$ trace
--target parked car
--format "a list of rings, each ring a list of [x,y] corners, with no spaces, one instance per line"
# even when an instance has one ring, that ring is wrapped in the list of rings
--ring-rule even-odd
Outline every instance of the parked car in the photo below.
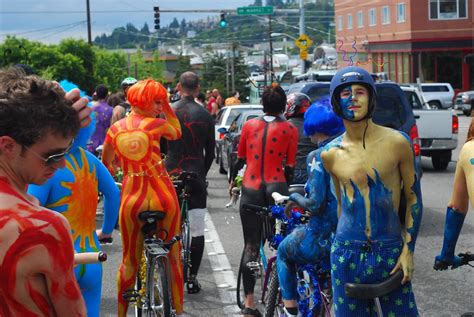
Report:
[[[378,124],[405,132],[411,139],[414,145],[417,174],[421,177],[422,173],[421,166],[420,149],[419,136],[412,108],[409,103],[404,93],[401,89],[399,85],[393,82],[376,82],[377,96],[377,105],[373,114],[373,121]],[[299,82],[290,86],[288,93],[302,92],[309,96],[313,103],[321,97],[329,95],[330,82]]]
[[[431,157],[433,167],[437,170],[445,170],[451,160],[452,151],[457,148],[458,138],[458,117],[453,110],[441,110],[431,109],[417,88],[402,86],[401,88],[405,93],[414,113],[419,134],[421,155]]]
[[[450,83],[421,83],[419,84],[414,83],[410,84],[404,84],[401,86],[409,86],[415,88],[420,87],[423,96],[426,101],[432,107],[438,109],[447,109],[453,107],[454,91]]]
[[[455,102],[454,109],[462,111],[464,115],[469,116],[471,115],[471,111],[474,110],[474,90],[470,91],[466,91],[458,93],[456,97]]]
[[[221,146],[221,150],[220,169],[226,171],[228,180],[230,183],[230,177],[232,174],[232,169],[237,159],[237,155],[238,145],[242,129],[244,123],[249,120],[263,115],[264,113],[262,109],[254,109],[252,110],[248,110],[237,115],[237,117],[233,120],[228,129],[224,127],[219,128],[219,133],[223,133],[224,135]]]
[[[228,106],[221,109],[218,113],[216,117],[215,131],[216,151],[215,155],[216,159],[216,163],[220,164],[221,142],[224,137],[224,133],[219,133],[218,130],[223,127],[228,129],[232,121],[241,113],[250,110],[259,109],[263,109],[262,105],[243,104],[245,105],[238,105]],[[226,170],[220,169],[220,173],[225,174]]]

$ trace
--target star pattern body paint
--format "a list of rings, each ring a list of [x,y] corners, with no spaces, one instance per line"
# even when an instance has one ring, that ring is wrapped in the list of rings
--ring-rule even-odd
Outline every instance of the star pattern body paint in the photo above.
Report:
[[[362,301],[346,298],[344,284],[348,282],[365,283],[374,283],[383,281],[402,258],[408,256],[406,268],[411,275],[412,255],[422,213],[421,193],[419,189],[419,181],[414,173],[414,153],[406,135],[390,129],[377,126],[369,122],[365,149],[358,143],[344,135],[326,146],[321,154],[323,166],[331,175],[334,182],[338,204],[339,221],[331,254],[331,266],[333,278],[333,293],[337,307],[335,316],[371,316],[370,308]],[[416,306],[410,284],[406,284],[407,291],[403,292],[401,288],[387,296],[384,311],[390,311],[393,316],[417,316]],[[398,210],[401,193],[401,183],[407,199],[406,220],[407,233],[402,232],[398,214]],[[388,263],[387,256],[389,252],[393,253]],[[373,143],[375,138],[377,146]],[[394,166],[400,167],[394,170]]]
[[[124,316],[129,304],[122,299],[122,294],[133,287],[138,266],[142,254],[143,236],[140,229],[142,224],[138,219],[138,214],[144,210],[166,211],[166,217],[158,223],[159,227],[168,231],[168,240],[178,234],[181,224],[179,206],[175,190],[163,163],[160,148],[160,139],[163,137],[169,140],[175,140],[181,137],[181,130],[179,122],[168,104],[163,110],[166,116],[167,120],[149,117],[134,113],[111,126],[104,142],[104,163],[112,170],[113,151],[117,157],[124,174],[119,219],[122,235],[123,251],[122,262],[118,274],[118,288],[119,316]],[[171,249],[169,256],[172,273],[172,297],[177,314],[182,312],[184,282],[180,257],[179,244],[175,244]]]
[[[28,191],[39,200],[40,204],[63,214],[70,224],[72,237],[76,253],[100,251],[100,247],[96,233],[95,217],[98,203],[98,191],[102,192],[104,196],[104,222],[102,228],[103,233],[108,234],[112,232],[117,219],[120,201],[120,193],[111,175],[102,163],[93,155],[84,149],[94,126],[81,129],[70,152],[66,157],[66,167],[58,170],[44,185],[30,185]],[[86,303],[89,317],[98,317],[101,297],[102,273],[102,263],[82,265],[76,266],[75,271],[76,278],[79,283],[83,297]]]
[[[69,225],[64,217],[57,213],[33,204],[27,200],[14,189],[6,178],[0,178],[0,238],[0,294],[0,316],[86,316],[86,309],[78,286],[74,276],[74,251],[71,238]]]
[[[278,247],[277,254],[277,270],[283,299],[288,300],[294,300],[298,299],[297,284],[296,265],[309,264],[315,265],[318,264],[318,268],[329,271],[330,265],[329,257],[332,240],[337,224],[337,201],[334,195],[333,187],[330,180],[330,176],[324,169],[321,163],[320,155],[322,148],[309,153],[307,160],[307,171],[309,176],[306,185],[306,190],[309,197],[304,197],[297,193],[290,195],[290,200],[294,201],[312,213],[308,225],[298,228],[285,238]]]

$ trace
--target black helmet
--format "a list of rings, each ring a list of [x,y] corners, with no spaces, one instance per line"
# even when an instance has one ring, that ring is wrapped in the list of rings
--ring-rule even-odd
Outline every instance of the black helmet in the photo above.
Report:
[[[306,94],[297,92],[299,93],[292,93],[287,96],[287,100],[285,114],[285,118],[289,118],[293,117],[297,115],[303,115],[310,106],[311,104],[311,100]]]
[[[373,112],[375,108],[377,95],[374,81],[371,75],[365,70],[359,67],[351,66],[352,67],[347,67],[340,70],[336,73],[331,81],[330,88],[330,92],[331,102],[334,112],[340,117],[344,118],[340,104],[340,94],[343,89],[349,85],[358,84],[364,85],[369,91],[370,98],[369,102],[367,115],[361,120],[371,117]]]

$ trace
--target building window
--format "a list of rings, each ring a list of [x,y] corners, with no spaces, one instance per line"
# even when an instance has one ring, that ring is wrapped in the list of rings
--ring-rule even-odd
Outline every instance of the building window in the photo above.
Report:
[[[406,4],[404,3],[398,3],[397,6],[397,21],[398,23],[405,22],[406,18]]]
[[[352,15],[353,14],[348,14],[347,17],[347,29],[352,29],[353,20]]]
[[[430,20],[439,20],[458,19],[462,19],[467,18],[467,0],[429,0],[429,10]]]
[[[357,24],[359,28],[362,28],[364,25],[363,17],[363,13],[362,11],[358,11],[357,14]]]
[[[338,16],[337,20],[338,22],[338,31],[342,31],[343,27],[343,21],[342,16]]]
[[[369,26],[375,26],[376,24],[376,9],[369,9],[368,13],[369,17]]]
[[[382,24],[387,25],[385,24],[390,24],[390,11],[388,6],[384,6],[383,8],[382,6]]]

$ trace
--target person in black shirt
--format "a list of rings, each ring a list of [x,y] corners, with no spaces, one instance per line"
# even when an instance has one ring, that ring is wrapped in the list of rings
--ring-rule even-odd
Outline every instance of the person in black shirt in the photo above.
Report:
[[[212,164],[214,157],[215,137],[214,120],[206,109],[194,101],[200,89],[198,76],[192,72],[186,72],[181,75],[177,86],[181,99],[173,104],[172,107],[181,123],[182,133],[182,139],[168,142],[167,157],[165,161],[168,172],[172,175],[178,175],[182,171],[191,171],[197,173],[197,178],[190,181],[190,197],[188,203],[191,231],[191,262],[190,275],[187,282],[188,293],[196,293],[200,291],[200,286],[196,278],[204,250],[204,217],[206,210],[207,199],[206,176]]]

